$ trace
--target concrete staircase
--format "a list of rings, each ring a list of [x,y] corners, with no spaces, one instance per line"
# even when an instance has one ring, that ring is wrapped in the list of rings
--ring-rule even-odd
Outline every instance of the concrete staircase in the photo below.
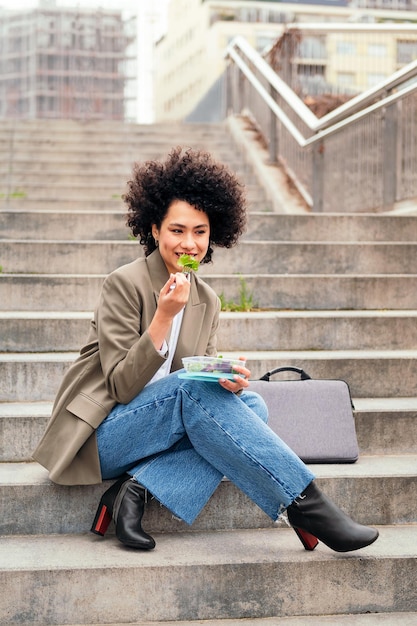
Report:
[[[417,620],[417,309],[417,215],[320,215],[271,213],[265,196],[224,126],[138,126],[114,124],[26,123],[0,125],[1,210],[0,215],[0,352],[0,624],[157,624],[172,621],[178,626],[204,623],[216,626],[257,625],[415,624]],[[361,457],[354,465],[314,465],[320,486],[359,521],[379,526],[380,538],[372,547],[342,556],[321,545],[312,553],[305,552],[291,528],[274,524],[226,479],[190,530],[151,500],[143,524],[157,539],[157,550],[147,554],[124,549],[113,537],[99,538],[88,532],[98,500],[106,485],[67,488],[51,485],[44,470],[29,458],[45,426],[59,381],[83,342],[103,275],[141,253],[137,244],[129,239],[120,198],[133,161],[160,157],[177,144],[205,147],[240,173],[248,186],[251,208],[249,228],[242,243],[233,251],[216,251],[214,265],[201,268],[206,280],[229,300],[238,301],[242,277],[261,310],[249,313],[223,313],[219,344],[222,354],[247,354],[254,379],[278,364],[296,364],[315,378],[344,378],[351,386]]]

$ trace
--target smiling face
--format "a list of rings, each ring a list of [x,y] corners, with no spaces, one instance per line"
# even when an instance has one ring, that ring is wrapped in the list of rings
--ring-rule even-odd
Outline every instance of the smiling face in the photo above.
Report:
[[[202,211],[196,209],[187,202],[180,200],[176,200],[171,203],[159,229],[154,224],[152,227],[152,234],[154,238],[158,242],[160,253],[169,272],[175,273],[181,270],[177,263],[180,256],[185,253],[200,261],[205,257],[209,245],[210,227],[209,220],[207,214]]]

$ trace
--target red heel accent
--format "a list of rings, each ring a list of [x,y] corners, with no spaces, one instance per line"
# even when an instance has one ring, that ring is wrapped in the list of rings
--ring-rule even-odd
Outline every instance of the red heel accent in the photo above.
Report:
[[[98,508],[91,528],[91,532],[99,535],[104,536],[107,530],[109,525],[112,518],[111,514],[109,513],[108,508],[104,505],[100,504]]]
[[[104,536],[112,519],[114,500],[124,482],[126,482],[130,477],[129,475],[125,474],[115,482],[101,497],[91,529],[90,529],[92,533]]]
[[[293,528],[300,540],[306,550],[311,551],[315,549],[319,542],[317,538],[313,535],[303,530],[297,528]]]

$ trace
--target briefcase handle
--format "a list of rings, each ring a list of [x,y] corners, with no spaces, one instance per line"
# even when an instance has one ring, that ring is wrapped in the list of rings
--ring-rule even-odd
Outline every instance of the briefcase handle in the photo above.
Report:
[[[295,372],[300,375],[300,380],[308,380],[312,378],[302,369],[294,366],[284,366],[272,370],[264,374],[259,380],[269,381],[271,376],[278,373],[286,371],[290,371]]]

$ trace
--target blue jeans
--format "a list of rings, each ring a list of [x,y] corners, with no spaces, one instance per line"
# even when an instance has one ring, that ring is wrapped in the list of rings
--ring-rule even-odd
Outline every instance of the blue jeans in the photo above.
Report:
[[[98,449],[103,479],[115,478],[127,472],[152,493],[154,497],[178,517],[189,524],[193,523],[225,475],[270,517],[275,520],[315,477],[295,453],[267,426],[267,408],[262,398],[254,392],[246,391],[239,397],[222,388],[219,384],[180,379],[177,372],[146,387],[127,405],[117,404],[97,430]]]

